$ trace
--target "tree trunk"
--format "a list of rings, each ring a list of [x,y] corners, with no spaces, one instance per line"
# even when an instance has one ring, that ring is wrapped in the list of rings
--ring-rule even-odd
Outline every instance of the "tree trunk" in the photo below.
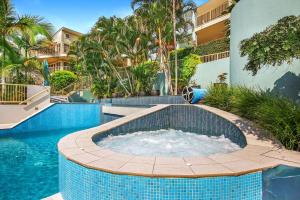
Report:
[[[2,37],[2,41],[3,53],[2,65],[1,82],[3,84],[5,84],[5,80],[4,71],[3,71],[5,67],[6,52],[5,51],[5,36],[3,33]]]
[[[177,46],[176,29],[176,0],[173,0],[173,33],[174,41],[175,57],[175,89],[174,94],[177,95],[178,89],[178,71],[177,50]]]
[[[158,28],[159,43],[159,47],[160,61],[160,68],[163,69],[165,77],[165,84],[164,82],[165,89],[165,93],[168,94],[169,92],[169,88],[167,88],[169,83],[168,70],[167,70],[163,60],[163,55],[162,40],[161,30],[162,29]]]

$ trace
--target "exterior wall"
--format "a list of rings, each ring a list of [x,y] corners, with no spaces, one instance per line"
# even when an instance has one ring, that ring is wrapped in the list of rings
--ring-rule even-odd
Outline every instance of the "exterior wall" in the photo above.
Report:
[[[60,191],[64,200],[115,200],[119,199],[142,200],[173,200],[177,199],[202,200],[220,199],[241,200],[262,200],[262,173],[260,172],[239,176],[216,177],[200,178],[161,178],[137,176],[121,175],[108,173],[83,167],[72,162],[61,155],[59,157],[59,183]]]
[[[200,64],[197,67],[196,72],[192,78],[191,81],[195,81],[196,84],[201,86],[201,88],[208,88],[211,84],[216,82],[218,79],[218,75],[222,74],[223,73],[228,73],[227,80],[228,85],[230,81],[229,79],[230,63],[230,59],[228,58],[224,58],[226,59],[223,59],[211,62]]]
[[[53,130],[77,128],[83,128],[95,126],[100,125],[101,108],[99,104],[54,104],[54,105],[37,114],[25,121],[18,125],[12,129],[6,130],[0,130],[0,134],[3,133],[24,133],[36,131],[41,131],[46,130],[50,131]]]
[[[268,89],[275,92],[279,92],[296,100],[300,101],[299,92],[300,94],[300,61],[294,61],[291,65],[285,64],[276,67],[270,66],[266,66],[261,70],[259,71],[257,75],[253,77],[249,72],[243,70],[248,58],[240,56],[239,46],[241,41],[244,39],[249,38],[254,34],[262,31],[268,26],[276,23],[280,19],[285,16],[292,15],[300,15],[300,0],[245,0],[239,2],[235,7],[231,15],[231,22],[230,67],[230,80],[233,85],[244,85],[250,87],[258,87],[264,89]]]

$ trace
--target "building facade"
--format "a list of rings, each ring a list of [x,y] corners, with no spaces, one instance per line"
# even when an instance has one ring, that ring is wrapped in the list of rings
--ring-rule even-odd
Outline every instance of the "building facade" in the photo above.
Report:
[[[191,79],[202,87],[207,88],[212,84],[217,82],[217,76],[223,73],[228,73],[226,82],[231,85],[236,86],[245,86],[250,88],[261,89],[285,96],[300,103],[300,63],[299,59],[295,59],[290,63],[284,63],[278,66],[263,66],[254,77],[251,72],[244,70],[247,63],[247,56],[244,57],[240,55],[240,43],[245,39],[251,38],[254,34],[262,32],[268,27],[274,24],[283,17],[293,15],[300,16],[300,1],[298,0],[248,0],[239,1],[232,10],[231,15],[223,15],[218,18],[211,20],[212,11],[207,12],[201,11],[204,6],[208,6],[212,2],[224,2],[220,0],[211,0],[206,4],[198,8],[198,28],[196,29],[198,38],[198,43],[202,43],[213,39],[208,39],[208,37],[218,36],[218,31],[210,36],[209,31],[205,32],[211,26],[218,26],[218,24],[221,19],[230,17],[230,50],[229,57],[215,60],[198,65],[195,74]],[[223,8],[218,9],[222,10]]]
[[[225,14],[231,2],[230,0],[209,0],[208,2],[198,7],[196,13],[196,21],[195,32],[197,45],[205,44],[206,43],[223,38],[226,36],[226,21],[230,18],[230,14]]]
[[[78,39],[82,36],[82,34],[78,32],[65,27],[62,27],[53,35],[52,42],[49,47],[46,48],[42,50],[40,50],[33,52],[34,56],[35,56],[40,60],[42,61],[47,60],[49,65],[49,69],[50,73],[56,71],[62,70],[66,70],[70,69],[68,52],[69,52],[70,46],[72,42]]]

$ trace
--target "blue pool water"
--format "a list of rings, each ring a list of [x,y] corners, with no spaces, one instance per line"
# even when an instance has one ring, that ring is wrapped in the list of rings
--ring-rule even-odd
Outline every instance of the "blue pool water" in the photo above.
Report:
[[[58,192],[58,158],[57,143],[59,139],[70,133],[76,131],[76,129],[67,129],[69,130],[45,131],[17,134],[12,134],[4,136],[0,136],[0,199],[7,200],[32,200],[44,198]]]
[[[300,168],[291,167],[282,165],[278,167],[264,171],[263,174],[263,200],[299,200],[300,198]]]

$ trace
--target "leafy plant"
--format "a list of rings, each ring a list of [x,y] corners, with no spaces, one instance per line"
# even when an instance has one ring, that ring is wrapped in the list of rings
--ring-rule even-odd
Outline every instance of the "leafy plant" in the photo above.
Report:
[[[192,76],[195,74],[196,68],[198,64],[201,64],[200,56],[193,54],[191,54],[187,56],[183,59],[181,66],[179,68],[179,80],[178,82],[179,88],[182,88],[188,85]]]
[[[288,149],[296,150],[299,148],[300,136],[300,106],[292,101],[283,97],[277,96],[269,92],[261,90],[256,90],[244,87],[232,87],[219,86],[215,87],[210,87],[205,100],[205,104],[227,111],[234,113],[255,122],[268,131],[284,145]]]
[[[201,55],[199,56],[205,55],[217,53],[222,52],[229,51],[229,44],[224,37],[223,39],[221,39],[215,40],[205,44],[200,45],[194,48],[195,47],[192,47],[177,49],[178,60],[180,60],[189,55],[190,54]],[[175,50],[171,52],[170,53],[170,60],[173,61],[175,60],[174,56],[175,54]]]
[[[205,55],[217,53],[222,52],[229,51],[230,47],[229,48],[229,44],[226,39],[227,38],[222,38],[224,39],[220,39],[212,41],[208,43],[197,46],[193,53],[199,55]]]
[[[70,71],[55,71],[50,77],[50,84],[54,89],[54,90],[58,91],[63,89],[73,83],[77,81],[78,79],[77,75]]]
[[[150,94],[151,91],[157,76],[156,76],[159,69],[158,63],[156,62],[151,62],[150,61],[140,64],[132,69],[131,72],[132,72],[135,86],[135,91],[136,93],[143,92]]]
[[[232,101],[235,88],[229,87],[223,85],[219,85],[217,86],[211,86],[208,88],[208,92],[205,98],[204,103],[207,105],[218,108],[225,111],[231,111],[232,109]]]
[[[241,50],[241,56],[248,56],[248,62],[244,69],[252,72],[253,75],[256,75],[261,68],[266,65],[270,65],[274,66],[283,64],[284,62],[291,63],[295,59],[300,59],[300,16],[288,16],[281,19],[274,25],[267,28],[263,31],[259,33],[254,34],[251,38],[243,40],[241,43],[240,52]]]

